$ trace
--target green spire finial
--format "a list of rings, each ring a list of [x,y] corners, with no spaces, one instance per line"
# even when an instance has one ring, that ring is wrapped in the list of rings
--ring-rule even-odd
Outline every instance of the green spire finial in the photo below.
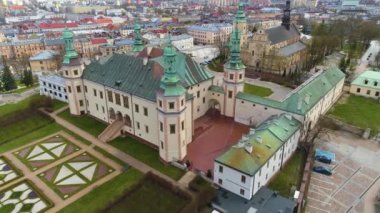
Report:
[[[244,9],[244,5],[241,3],[239,3],[238,10],[234,20],[234,22],[246,22],[246,19]]]
[[[237,28],[236,26],[231,35],[230,54],[229,60],[226,64],[226,66],[230,69],[244,69],[245,67],[241,60],[240,55],[240,33]]]
[[[168,36],[168,43],[164,49],[163,57],[164,59],[164,74],[161,79],[161,83],[160,88],[164,90],[164,96],[175,96],[182,95],[185,91],[185,90],[181,84],[180,86],[180,79],[179,79],[175,65],[177,54],[175,49],[172,44],[170,33]]]
[[[67,27],[66,27],[63,33],[63,37],[65,45],[65,53],[64,57],[63,64],[70,64],[70,60],[78,57],[78,54],[75,49],[73,44],[73,40],[74,34],[70,31],[69,31]]]
[[[133,47],[133,52],[139,52],[143,50],[144,48],[141,32],[141,26],[139,24],[137,18],[135,21],[134,27],[134,31],[135,37]]]

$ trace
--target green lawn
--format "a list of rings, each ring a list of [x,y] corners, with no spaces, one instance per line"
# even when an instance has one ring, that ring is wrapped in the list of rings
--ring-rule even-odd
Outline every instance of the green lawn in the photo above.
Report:
[[[244,93],[246,93],[263,97],[266,97],[272,94],[274,92],[271,89],[264,87],[254,85],[245,83],[244,86]]]
[[[345,103],[337,103],[329,112],[329,114],[338,119],[342,121],[356,126],[364,129],[369,127],[373,131],[380,132],[380,113],[379,115],[380,106],[379,102],[373,99],[369,98],[362,97],[360,96],[350,95],[347,99]]]
[[[139,182],[143,178],[143,174],[138,171],[131,168],[126,171],[107,182],[95,189],[78,200],[59,211],[61,213],[77,213],[85,211],[89,213],[98,212],[107,206],[111,202],[121,196],[124,192],[132,187]]]
[[[175,180],[179,180],[185,172],[184,171],[170,165],[165,165],[160,161],[159,156],[159,151],[152,148],[130,137],[121,138],[123,137],[119,137],[108,143],[113,146],[130,155],[143,162],[155,169],[167,175]]]
[[[32,96],[27,98],[17,103],[7,104],[0,106],[0,117],[10,114],[14,112],[28,108],[31,101],[33,100],[37,100],[42,99],[40,95],[34,95]]]
[[[53,111],[56,111],[67,105],[67,103],[54,99],[53,102]]]
[[[153,212],[158,213],[175,213],[179,212],[187,204],[187,200],[175,194],[171,191],[160,185],[148,179],[135,191],[131,194],[127,196],[112,207],[106,212],[113,213],[135,212],[142,213],[149,213]]]
[[[0,153],[3,153],[7,151],[11,150],[29,143],[54,133],[62,129],[63,128],[59,125],[55,123],[51,123],[51,124],[45,126],[37,130],[24,135],[8,142],[0,145]]]
[[[35,114],[30,114],[23,119],[21,120],[15,120],[12,124],[1,127],[0,136],[0,145],[2,146],[3,143],[21,136],[29,133],[33,131],[37,131],[41,128],[53,122],[44,117],[37,113],[33,112],[30,112]],[[1,118],[0,121],[1,123]]]
[[[23,86],[19,88],[12,90],[4,92],[4,94],[8,94],[15,93],[20,94],[26,91],[37,88],[40,85],[36,84],[32,85],[34,86],[28,86],[30,87]]]
[[[288,161],[286,165],[281,169],[271,181],[268,186],[271,189],[279,192],[279,194],[287,198],[293,195],[290,194],[291,191],[291,186],[299,187],[301,179],[301,173],[305,154],[298,150],[297,150],[292,157]]]
[[[58,114],[60,117],[71,123],[85,131],[95,136],[98,136],[107,126],[107,125],[93,118],[86,115],[80,116],[75,116],[71,115],[68,109]]]

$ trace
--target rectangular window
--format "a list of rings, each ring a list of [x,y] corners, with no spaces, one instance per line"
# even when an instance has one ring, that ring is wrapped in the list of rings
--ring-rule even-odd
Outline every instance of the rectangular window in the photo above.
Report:
[[[83,106],[84,102],[83,104],[83,100],[79,100],[79,105],[82,106]]]
[[[87,93],[87,86],[84,86],[85,93]]]
[[[112,91],[107,91],[108,100],[109,102],[113,102],[113,95]]]
[[[146,133],[149,133],[149,128],[146,124],[145,126],[145,129]]]
[[[161,142],[161,149],[164,149],[164,145],[162,141]]]
[[[123,104],[125,108],[129,109],[129,103],[128,96],[123,96]]]
[[[228,98],[232,98],[233,91],[232,93],[232,91],[228,91]]]
[[[145,106],[143,109],[144,111],[144,115],[147,116],[148,116],[148,110]]]
[[[103,92],[101,90],[99,93],[101,99],[103,99]]]
[[[102,108],[102,112],[105,113],[105,109],[103,105]]]
[[[379,96],[379,92],[376,92],[375,95],[377,98]]]
[[[219,173],[223,173],[223,167],[219,165]]]
[[[372,90],[367,90],[367,93],[365,94],[370,95],[371,91]]]
[[[197,91],[197,98],[201,97],[200,96],[200,91]]]
[[[78,93],[81,93],[81,87],[79,86],[76,87]]]
[[[175,102],[169,102],[169,109],[174,109],[175,104],[173,103]]]
[[[205,103],[205,97],[203,97],[203,103]]]
[[[116,93],[115,94],[115,102],[117,105],[121,105],[121,103],[120,94]]]
[[[68,86],[68,92],[71,93],[71,86]]]
[[[160,122],[160,131],[163,132],[163,124],[164,123]]]
[[[78,75],[78,70],[74,70],[74,75]]]
[[[181,106],[185,105],[184,104],[184,100],[182,98],[181,102]]]
[[[218,180],[218,184],[221,185],[222,185],[223,182],[222,179],[219,178]]]
[[[244,189],[240,189],[240,194],[243,195],[244,195],[245,192]]]
[[[181,129],[184,130],[184,121],[182,121],[181,124]]]
[[[135,105],[135,112],[138,113],[139,113],[139,107],[136,103]]]
[[[242,77],[242,74],[239,74],[239,78],[241,81]]]
[[[175,132],[176,127],[175,129],[175,124],[170,124],[170,134],[175,134],[176,130]]]
[[[162,102],[163,101],[159,100],[159,107],[162,107]]]
[[[140,123],[138,122],[136,122],[137,129],[140,129]]]
[[[234,76],[233,74],[230,74],[229,77],[230,80],[233,80]]]
[[[246,182],[246,178],[243,174],[241,177],[241,182],[244,183]]]
[[[99,109],[98,104],[96,104],[96,109],[98,112]]]
[[[97,95],[97,90],[95,89],[93,89],[93,93],[96,98]]]

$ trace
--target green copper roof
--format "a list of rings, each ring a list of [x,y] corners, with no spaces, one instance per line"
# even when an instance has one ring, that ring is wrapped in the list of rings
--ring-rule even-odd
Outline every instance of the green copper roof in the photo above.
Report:
[[[261,124],[256,130],[252,129],[248,135],[242,137],[240,141],[218,157],[217,157],[215,161],[242,172],[253,177],[261,167],[267,163],[267,162],[284,144],[301,126],[300,122],[289,115],[285,114],[274,115]],[[252,147],[252,152],[247,151],[245,147]]]
[[[139,57],[121,54],[113,54],[113,56],[102,58],[98,61],[94,61],[86,67],[83,74],[83,78],[96,83],[102,85],[152,101],[156,101],[156,92],[160,89],[161,79],[164,73],[164,62],[163,57],[148,61],[144,66],[143,58]],[[188,56],[181,53],[177,53],[174,67],[176,67],[180,83],[185,88],[198,84],[206,80],[210,80],[213,76],[201,67]],[[190,94],[187,98],[191,98]]]
[[[160,87],[164,92],[164,96],[177,96],[181,95],[185,93],[185,89],[184,88],[180,83],[180,81],[177,72],[177,67],[174,66],[176,59],[177,56],[176,51],[172,44],[169,35],[169,40],[168,44],[164,49],[164,63],[164,74],[161,79],[161,82]]]
[[[245,68],[245,66],[242,62],[240,55],[240,36],[241,36],[236,26],[231,35],[230,54],[229,60],[228,61],[224,66],[227,68],[235,70],[240,70]]]
[[[186,88],[192,86],[209,79],[213,78],[214,76],[209,72],[202,67],[189,56],[179,52],[177,52],[173,65],[176,69],[177,74],[181,81],[182,85]],[[164,56],[163,56],[152,59],[152,60],[158,62],[163,68],[165,65]]]
[[[372,71],[368,70],[359,75],[357,78],[353,80],[351,84],[354,85],[370,88],[376,89],[380,89],[380,72]]]
[[[219,93],[224,94],[224,91],[223,87],[214,85],[211,85],[208,90],[210,91]]]
[[[133,47],[133,52],[141,52],[144,48],[144,46],[141,33],[141,27],[137,22],[136,20],[134,27],[134,33],[135,35]]]
[[[249,94],[244,93],[240,92],[237,94],[237,98],[262,105],[301,115],[305,115],[312,107],[332,89],[334,88],[336,84],[345,78],[345,74],[337,68],[335,67],[326,70],[322,73],[314,77],[308,82],[306,82],[291,92],[291,94],[282,101],[278,101]]]
[[[63,64],[70,64],[70,60],[73,59],[78,58],[78,54],[75,49],[73,44],[73,40],[74,34],[66,28],[65,29],[63,33],[63,37],[65,44],[65,53],[64,57]]]
[[[244,6],[241,2],[239,5],[239,7],[237,13],[234,20],[236,22],[246,22],[246,17],[244,11]]]

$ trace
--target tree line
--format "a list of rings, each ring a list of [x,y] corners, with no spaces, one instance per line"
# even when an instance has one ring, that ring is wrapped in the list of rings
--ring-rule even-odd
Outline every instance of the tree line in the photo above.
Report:
[[[380,27],[374,20],[364,20],[353,18],[349,18],[346,20],[335,20],[328,23],[323,22],[321,23],[311,23],[312,33],[312,40],[309,45],[305,67],[308,70],[315,66],[323,61],[324,57],[336,51],[345,50],[346,55],[344,67],[348,67],[347,62],[351,63],[352,59],[360,58],[363,52],[367,49],[370,44],[371,40],[378,39],[380,36]],[[342,61],[340,65],[343,65]]]
[[[1,73],[0,78],[0,91],[8,91],[12,90],[17,89],[17,83],[13,74],[11,71],[9,66],[7,65],[5,65]],[[20,82],[24,84],[24,85],[28,87],[33,85],[34,84],[34,80],[33,75],[31,70],[29,70],[25,69],[20,77]]]

